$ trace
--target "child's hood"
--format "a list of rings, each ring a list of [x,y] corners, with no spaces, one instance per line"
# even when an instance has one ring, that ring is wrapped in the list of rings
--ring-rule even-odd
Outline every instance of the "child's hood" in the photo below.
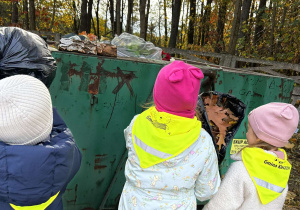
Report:
[[[0,202],[12,203],[16,205],[24,206],[28,206],[40,204],[48,200],[51,196],[55,195],[59,191],[63,192],[65,190],[66,186],[76,173],[80,167],[81,155],[74,141],[71,133],[57,113],[56,110],[53,110],[54,119],[52,132],[51,133],[51,140],[34,146],[8,145],[1,142],[0,147]]]

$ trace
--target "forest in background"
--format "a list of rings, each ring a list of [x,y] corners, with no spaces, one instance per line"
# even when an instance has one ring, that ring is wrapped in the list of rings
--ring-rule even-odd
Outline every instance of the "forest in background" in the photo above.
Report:
[[[116,35],[126,32],[134,34],[152,42],[157,46],[191,50],[224,53],[246,57],[294,63],[300,63],[300,0],[238,0],[232,1],[224,0],[107,0],[0,0],[0,26],[16,26],[27,30],[48,31],[55,33],[67,34],[72,32],[77,34],[83,31],[94,34],[99,37],[104,36],[111,39]]]

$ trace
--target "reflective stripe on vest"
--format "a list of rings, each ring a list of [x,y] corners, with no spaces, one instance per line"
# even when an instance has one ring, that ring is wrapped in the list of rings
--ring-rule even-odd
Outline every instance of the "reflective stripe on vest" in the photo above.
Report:
[[[45,210],[56,198],[60,192],[58,192],[58,193],[51,197],[50,198],[49,200],[41,204],[32,206],[17,206],[13,204],[10,203],[10,206],[15,210]]]
[[[278,149],[280,151],[284,153],[285,158],[281,159],[267,152],[260,148],[252,147],[253,148],[247,147],[242,150],[242,159],[245,166],[252,180],[255,185],[258,195],[261,201],[264,205],[278,198],[287,186],[291,168],[290,164],[287,160],[287,156],[284,150]]]
[[[162,159],[168,158],[172,156],[172,154],[165,153],[157,150],[149,146],[143,142],[137,137],[134,135],[135,142],[137,146],[141,147],[144,151],[160,158],[164,158]]]
[[[263,180],[253,176],[254,180],[255,180],[256,184],[260,186],[276,192],[278,193],[282,193],[285,188],[283,188],[279,186],[277,186]]]

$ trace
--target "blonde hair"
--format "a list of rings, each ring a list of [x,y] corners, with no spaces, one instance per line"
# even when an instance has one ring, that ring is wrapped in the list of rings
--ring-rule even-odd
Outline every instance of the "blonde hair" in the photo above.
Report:
[[[260,148],[264,150],[270,150],[277,151],[278,149],[279,148],[272,145],[269,145],[271,144],[265,142],[261,140],[260,141],[254,144],[248,145],[244,148],[248,147],[252,148],[255,147]]]
[[[155,105],[154,101],[149,101],[151,102],[146,102],[140,106],[145,110],[151,108],[152,106],[156,106]]]

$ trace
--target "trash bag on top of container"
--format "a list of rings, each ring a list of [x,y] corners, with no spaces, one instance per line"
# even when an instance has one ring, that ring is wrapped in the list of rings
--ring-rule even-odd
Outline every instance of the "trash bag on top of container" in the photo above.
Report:
[[[243,102],[232,95],[218,92],[214,91],[204,92],[198,96],[197,108],[201,115],[199,116],[202,123],[203,128],[211,135],[218,155],[219,165],[222,162],[225,156],[227,147],[230,143],[234,137],[238,130],[245,115],[246,106]]]
[[[125,32],[120,35],[121,36],[116,36],[110,43],[117,46],[117,55],[121,57],[133,57],[151,59],[162,60],[162,49],[156,47],[153,43],[146,41],[143,39],[131,34]]]
[[[10,76],[18,74],[24,74],[33,76],[39,79],[48,87],[50,86],[55,76],[56,70],[56,61],[52,56],[46,42],[39,36],[35,34],[16,27],[0,27],[0,79]]]

